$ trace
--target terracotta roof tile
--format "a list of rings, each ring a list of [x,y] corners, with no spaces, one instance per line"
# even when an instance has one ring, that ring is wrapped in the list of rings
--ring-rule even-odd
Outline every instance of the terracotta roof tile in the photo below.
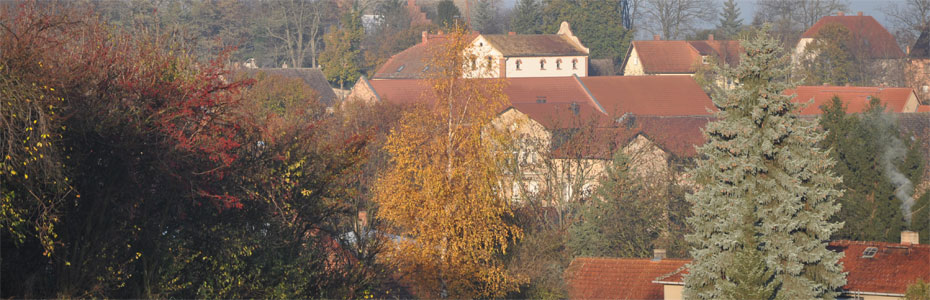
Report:
[[[607,113],[620,115],[628,112],[637,115],[653,115],[662,116],[685,115],[711,115],[715,108],[711,100],[691,76],[610,76],[584,77],[580,79],[598,102],[603,106]]]
[[[930,112],[930,105],[919,105],[916,112]]]
[[[863,292],[904,294],[908,285],[914,282],[919,278],[926,282],[930,280],[930,245],[906,245],[894,243],[876,242],[842,241],[830,242],[830,249],[845,253],[844,257],[840,260],[844,267],[844,271],[848,272],[846,285],[843,289],[850,292],[858,291]],[[874,247],[878,249],[873,258],[863,258],[863,252],[869,247]]]
[[[914,282],[919,278],[926,282],[930,280],[930,245],[923,244],[915,245],[907,245],[895,243],[854,241],[838,240],[829,243],[828,249],[844,253],[844,257],[840,259],[847,276],[847,284],[841,288],[851,294],[858,292],[904,294],[908,285]],[[688,274],[686,268],[657,277],[655,281],[682,283],[684,274]],[[863,257],[864,250],[870,247],[875,247],[877,251],[872,258]]]
[[[872,16],[826,16],[822,18],[809,29],[803,33],[802,38],[814,38],[821,29],[828,24],[840,24],[847,28],[853,36],[853,42],[858,42],[868,49],[869,58],[880,59],[903,58],[905,55],[898,45],[894,37],[879,23]],[[856,45],[852,45],[855,49],[860,48]]]
[[[417,44],[394,55],[390,58],[373,74],[372,79],[406,79],[425,78],[427,72],[428,58],[437,47],[447,44],[447,42],[444,38],[436,37],[424,43]]]
[[[712,56],[732,66],[739,65],[739,55],[742,49],[738,41],[713,40],[699,41],[666,41],[646,40],[644,41],[633,41],[633,47],[637,52],[645,73],[649,74],[688,73],[694,73],[697,66],[703,63],[702,56]]]
[[[834,95],[839,96],[847,108],[847,113],[860,113],[866,110],[870,101],[871,97],[878,97],[885,106],[887,110],[893,112],[902,112],[906,103],[913,92],[912,88],[855,87],[834,86],[799,86],[795,89],[785,90],[785,94],[796,94],[797,96],[792,100],[803,104],[812,99],[814,102],[801,110],[801,115],[813,115],[820,114],[822,111],[820,107],[830,103]]]
[[[516,35],[498,34],[492,35],[482,35],[493,47],[501,52],[505,56],[511,57],[534,56],[567,56],[588,55],[587,51],[576,45],[567,35],[550,34]]]
[[[581,257],[573,260],[565,272],[565,276],[569,292],[569,298],[576,299],[664,299],[663,285],[651,283],[656,277],[673,271],[685,265],[690,260],[672,259],[666,259],[655,261],[650,259],[630,258],[597,258]]]

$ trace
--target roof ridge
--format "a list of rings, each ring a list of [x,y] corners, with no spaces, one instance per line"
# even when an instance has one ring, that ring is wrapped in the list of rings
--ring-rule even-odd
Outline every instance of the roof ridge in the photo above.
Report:
[[[590,101],[594,103],[596,108],[602,113],[606,115],[607,113],[603,106],[598,102],[594,96],[587,87],[580,79],[576,74],[572,74],[572,76],[577,84],[582,88],[585,93],[589,98]]]

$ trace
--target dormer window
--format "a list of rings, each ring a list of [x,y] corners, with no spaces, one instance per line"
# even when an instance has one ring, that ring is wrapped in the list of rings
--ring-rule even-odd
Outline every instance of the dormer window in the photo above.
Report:
[[[577,70],[578,59],[573,59],[572,62],[572,68],[573,70]]]
[[[545,65],[546,61],[545,59],[541,59],[540,62],[540,70],[545,70]]]
[[[562,61],[561,59],[557,59],[556,62],[556,68],[557,70],[561,70],[561,65]]]
[[[515,61],[516,70],[521,70],[521,67],[522,61],[518,59],[518,60]]]

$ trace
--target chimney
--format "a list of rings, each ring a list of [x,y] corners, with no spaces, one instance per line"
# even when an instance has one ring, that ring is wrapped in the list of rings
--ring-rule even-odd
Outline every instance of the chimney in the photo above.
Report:
[[[512,32],[508,32],[508,35],[512,36],[516,35],[516,33],[511,31]]]
[[[654,249],[654,256],[652,260],[655,261],[660,261],[666,258],[666,253],[667,253],[665,249]]]
[[[863,12],[859,11],[858,13],[857,11],[857,16],[863,16]]]
[[[427,43],[428,39],[428,32],[426,31],[422,31],[422,36],[421,34],[422,39],[422,43]]]
[[[498,66],[499,70],[499,78],[506,78],[506,59],[502,57],[503,58],[499,58],[499,62]]]
[[[714,34],[708,34],[708,36],[707,40],[712,41],[714,40]]]
[[[661,40],[661,36],[657,34],[656,34],[653,36],[654,40],[658,41]]]
[[[919,244],[919,236],[918,232],[912,231],[902,231],[901,234],[901,244],[907,245],[909,244],[913,245],[914,244]]]
[[[838,13],[837,11],[837,16],[843,16],[845,15],[844,12],[840,11]]]

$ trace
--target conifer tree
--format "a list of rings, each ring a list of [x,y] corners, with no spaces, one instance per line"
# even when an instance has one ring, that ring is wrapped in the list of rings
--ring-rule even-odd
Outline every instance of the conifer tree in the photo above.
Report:
[[[692,175],[700,189],[687,198],[692,205],[692,215],[688,220],[694,233],[685,236],[693,246],[689,273],[685,278],[685,298],[717,299],[731,296],[744,298],[740,291],[751,291],[771,299],[836,298],[838,288],[845,284],[845,276],[838,261],[842,254],[826,249],[827,241],[843,224],[828,221],[841,207],[834,202],[842,193],[833,187],[841,181],[831,170],[833,163],[827,152],[814,147],[823,137],[813,122],[798,118],[799,105],[790,101],[791,97],[782,93],[787,87],[788,61],[777,41],[767,35],[766,28],[742,43],[747,52],[741,55],[741,64],[734,69],[727,67],[719,72],[739,83],[736,88],[715,94],[712,101],[719,110],[716,121],[708,124],[704,132],[708,142],[698,149],[701,157]],[[743,280],[747,269],[756,275]]]
[[[720,23],[718,27],[718,32],[723,35],[723,38],[732,39],[736,37],[742,25],[742,20],[740,17],[740,10],[737,6],[734,0],[727,0],[724,4],[723,12],[721,14]]]
[[[520,0],[514,9],[511,24],[511,31],[521,34],[537,34],[542,33],[540,21],[541,15],[541,7],[537,0]]]

